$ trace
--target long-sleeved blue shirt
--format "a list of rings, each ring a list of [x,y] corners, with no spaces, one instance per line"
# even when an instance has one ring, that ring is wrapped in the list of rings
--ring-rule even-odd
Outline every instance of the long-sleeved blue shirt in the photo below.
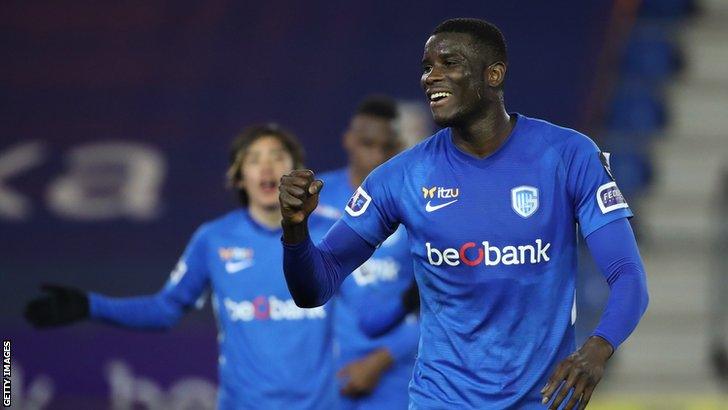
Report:
[[[624,227],[632,214],[609,170],[608,158],[585,135],[539,120],[516,114],[516,125],[502,146],[487,158],[476,158],[456,147],[450,129],[445,129],[376,169],[356,191],[346,206],[344,216],[316,249],[310,242],[286,247],[284,258],[286,279],[297,303],[309,306],[321,304],[333,295],[345,272],[365,259],[372,250],[402,224],[407,229],[421,300],[421,342],[410,391],[412,407],[507,408],[542,408],[540,390],[556,365],[574,351],[576,245],[578,228],[590,246],[612,286],[613,300],[629,304],[621,311],[610,304],[596,333],[617,347],[633,329],[646,307],[647,297],[643,268],[637,250],[603,246],[613,232],[615,241],[624,241],[624,235],[634,238]]]
[[[203,225],[196,231],[163,289],[155,295],[129,298],[113,298],[90,293],[90,311],[92,318],[121,326],[134,328],[161,329],[173,326],[185,311],[204,299],[205,293],[210,290],[219,331],[219,409],[330,409],[336,405],[332,348],[332,313],[328,305],[305,310],[296,306],[289,293],[281,269],[280,229],[269,229],[255,222],[246,210],[237,210]],[[314,217],[310,221],[311,235],[321,237],[331,223]]]

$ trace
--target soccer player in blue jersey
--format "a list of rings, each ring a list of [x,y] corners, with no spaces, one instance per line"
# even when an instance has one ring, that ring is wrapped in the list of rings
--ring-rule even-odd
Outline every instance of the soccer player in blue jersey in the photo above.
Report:
[[[573,130],[519,114],[506,112],[503,96],[507,64],[506,44],[500,31],[490,23],[475,19],[455,19],[442,22],[427,40],[423,55],[421,84],[427,96],[434,119],[443,129],[414,147],[398,155],[373,171],[349,200],[343,216],[316,246],[309,237],[308,216],[316,207],[323,184],[310,171],[298,170],[282,178],[280,198],[283,218],[284,272],[296,304],[309,307],[321,305],[333,295],[345,276],[372,254],[377,246],[401,225],[406,228],[421,300],[421,342],[409,391],[411,408],[474,408],[478,409],[585,408],[612,354],[636,327],[648,303],[644,269],[628,219],[632,214],[611,173],[607,154],[601,153],[589,138]],[[611,288],[608,304],[593,335],[578,349],[574,341],[576,246],[579,230]]]
[[[203,302],[209,289],[219,329],[219,384],[218,407],[222,409],[329,409],[335,407],[337,398],[334,383],[331,313],[328,306],[302,310],[291,300],[281,269],[282,252],[280,248],[281,222],[278,200],[278,183],[282,175],[303,165],[303,151],[293,135],[275,125],[249,127],[233,142],[228,177],[238,193],[243,207],[204,224],[196,231],[166,284],[156,295],[138,297],[116,298],[60,287],[50,287],[46,296],[31,302],[25,313],[31,322],[41,327],[65,324],[86,318],[119,326],[140,329],[166,329],[174,326],[185,312]],[[332,223],[321,218],[320,223],[313,222],[311,229],[314,236],[322,236]]]
[[[411,376],[419,338],[419,326],[416,320],[403,321],[389,328],[387,334],[376,338],[368,336],[359,326],[366,312],[377,307],[371,304],[389,303],[403,292],[413,280],[413,270],[405,230],[401,228],[394,232],[369,259],[343,282],[335,299],[334,332],[338,348],[337,363],[342,409],[406,409],[408,402],[408,386]],[[317,213],[338,219],[352,192],[371,171],[402,149],[396,126],[398,117],[396,102],[386,96],[373,96],[367,98],[359,105],[343,137],[343,142],[348,158],[347,167],[319,175],[328,189],[321,192]]]

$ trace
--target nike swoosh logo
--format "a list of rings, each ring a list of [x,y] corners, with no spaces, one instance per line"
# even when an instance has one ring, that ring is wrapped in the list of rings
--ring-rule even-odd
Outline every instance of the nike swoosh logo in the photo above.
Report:
[[[243,260],[245,261],[233,262],[228,262],[225,264],[225,268],[228,273],[232,274],[242,270],[248,268],[253,265],[253,261]]]
[[[426,207],[426,211],[429,212],[433,212],[457,202],[457,200],[452,200],[452,201],[437,205],[433,206],[430,201],[427,202]]]

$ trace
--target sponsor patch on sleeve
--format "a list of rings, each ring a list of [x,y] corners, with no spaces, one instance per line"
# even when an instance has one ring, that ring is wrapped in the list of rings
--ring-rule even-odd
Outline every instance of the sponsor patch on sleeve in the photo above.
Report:
[[[367,193],[362,187],[358,187],[357,189],[348,202],[345,208],[346,212],[350,215],[354,217],[359,216],[365,212],[371,201],[371,197]]]
[[[621,192],[614,181],[601,185],[598,189],[596,194],[597,198],[597,202],[603,214],[605,214],[614,210],[629,207]]]

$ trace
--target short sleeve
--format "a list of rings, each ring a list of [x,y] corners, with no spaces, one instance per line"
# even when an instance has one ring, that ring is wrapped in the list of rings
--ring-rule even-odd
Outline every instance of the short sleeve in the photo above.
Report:
[[[580,135],[574,139],[578,142],[573,145],[569,162],[567,166],[567,180],[574,201],[575,213],[582,235],[586,237],[599,228],[615,220],[622,218],[629,218],[633,215],[626,200],[619,189],[611,171],[609,162],[610,158],[609,153],[601,152],[591,140],[583,135]]]
[[[207,289],[209,281],[209,270],[207,266],[208,257],[205,236],[205,227],[204,225],[195,232],[164,287],[163,292],[166,296],[170,297],[184,306],[190,306],[194,304],[203,296],[203,292]]]
[[[390,160],[373,171],[365,180],[361,186],[357,188],[345,206],[345,211],[342,218],[345,223],[372,246],[377,246],[391,235],[398,228],[400,220],[395,199],[398,195],[400,190],[396,187],[402,187],[400,174],[397,169],[396,163]]]

